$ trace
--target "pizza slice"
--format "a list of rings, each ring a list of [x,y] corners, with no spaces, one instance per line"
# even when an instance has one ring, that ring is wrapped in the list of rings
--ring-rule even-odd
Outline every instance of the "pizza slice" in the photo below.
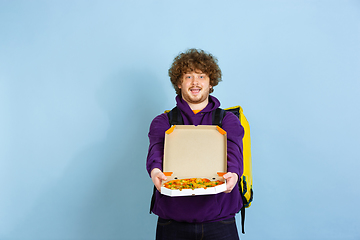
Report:
[[[167,189],[175,190],[190,189],[203,188],[205,189],[209,187],[215,187],[215,186],[223,184],[225,182],[221,181],[217,180],[218,181],[210,181],[209,179],[205,178],[188,178],[186,179],[179,179],[171,180],[165,183],[164,182],[164,187],[169,188]]]

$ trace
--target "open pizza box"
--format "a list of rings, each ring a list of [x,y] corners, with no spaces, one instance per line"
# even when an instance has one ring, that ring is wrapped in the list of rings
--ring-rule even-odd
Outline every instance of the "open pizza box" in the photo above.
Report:
[[[227,139],[226,132],[221,128],[217,126],[205,125],[175,125],[166,131],[165,138],[163,166],[163,173],[167,176],[167,180],[162,182],[161,193],[168,196],[182,196],[215,194],[226,191],[226,183],[223,176],[227,171]],[[225,183],[212,187],[191,189],[173,190],[163,186],[167,182],[176,179],[184,179],[186,178],[206,178],[212,181],[220,180]]]

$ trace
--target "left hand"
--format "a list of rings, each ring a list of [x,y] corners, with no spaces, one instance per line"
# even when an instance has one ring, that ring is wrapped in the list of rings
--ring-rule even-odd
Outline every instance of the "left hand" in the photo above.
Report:
[[[238,175],[236,173],[228,172],[227,173],[223,175],[223,176],[226,181],[226,185],[227,191],[226,189],[225,193],[230,193],[233,189],[238,181]]]

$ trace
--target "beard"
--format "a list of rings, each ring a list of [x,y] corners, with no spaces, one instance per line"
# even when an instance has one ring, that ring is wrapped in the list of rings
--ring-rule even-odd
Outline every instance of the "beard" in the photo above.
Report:
[[[204,102],[208,100],[209,94],[209,89],[205,89],[198,87],[195,89],[199,89],[199,92],[194,93],[189,89],[186,91],[181,91],[182,98],[188,103],[193,104],[199,104]]]

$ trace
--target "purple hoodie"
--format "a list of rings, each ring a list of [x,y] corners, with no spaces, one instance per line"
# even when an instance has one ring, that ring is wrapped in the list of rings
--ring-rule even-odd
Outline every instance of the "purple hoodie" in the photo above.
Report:
[[[213,195],[192,196],[172,197],[163,195],[156,191],[153,213],[164,219],[171,219],[182,222],[195,222],[197,223],[219,221],[233,217],[242,208],[242,203],[240,193],[238,190],[238,185],[236,185],[231,193],[221,193]],[[239,177],[243,174],[242,143],[242,139],[244,135],[244,130],[240,123],[239,119],[232,113],[227,113],[224,118],[222,123],[222,127],[227,133],[227,153],[228,159],[227,164],[228,172],[237,173]],[[164,147],[165,131],[171,128],[167,114],[161,114],[154,118],[151,124],[148,136],[150,141],[147,159],[147,170],[150,175],[152,169],[157,168],[162,169],[162,163]],[[219,107],[220,103],[218,99],[210,95],[208,105],[198,113],[194,114],[188,104],[179,95],[176,97],[177,107],[181,112],[183,119],[185,125],[212,125],[212,111]]]

